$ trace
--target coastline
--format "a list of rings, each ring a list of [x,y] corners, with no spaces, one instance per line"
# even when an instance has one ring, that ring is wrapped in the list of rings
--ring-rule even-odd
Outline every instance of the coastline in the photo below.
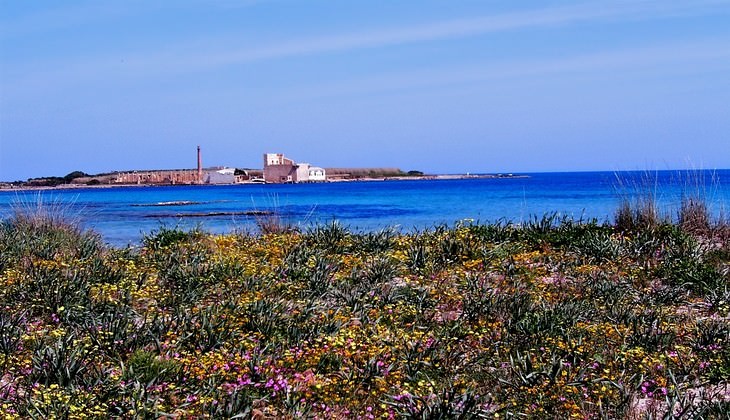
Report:
[[[133,184],[123,183],[90,185],[82,184],[63,184],[56,186],[26,186],[22,185],[18,186],[11,184],[0,184],[0,193],[6,192],[60,190],[95,189],[103,189],[129,187],[159,187],[182,186],[197,186],[204,187],[208,186],[257,185],[277,185],[257,182],[244,181],[244,182],[225,184]],[[420,181],[447,180],[488,179],[514,179],[529,178],[529,175],[500,174],[437,174],[435,175],[409,176],[377,177],[366,177],[350,179],[329,179],[323,183],[360,182],[407,181],[409,180]]]
[[[577,218],[595,218],[599,220],[611,220],[615,215],[615,209],[624,197],[631,198],[636,191],[616,190],[614,173],[606,171],[593,173],[531,173],[529,179],[501,180],[483,179],[459,180],[403,181],[383,182],[382,178],[349,184],[319,183],[308,185],[284,184],[266,187],[223,185],[212,188],[138,188],[121,185],[94,187],[114,190],[77,187],[43,191],[6,190],[15,192],[0,194],[0,213],[6,214],[16,204],[50,204],[56,200],[66,204],[72,212],[80,211],[86,223],[100,230],[110,242],[121,244],[138,241],[139,231],[151,231],[158,227],[155,219],[142,217],[146,214],[156,214],[235,212],[260,209],[278,211],[287,222],[304,225],[331,220],[335,216],[345,224],[359,229],[376,231],[388,226],[399,225],[404,229],[423,228],[438,223],[469,219],[485,221],[508,220],[523,222],[534,216],[556,211]],[[657,198],[662,214],[674,217],[681,206],[681,198],[687,194],[686,185],[682,184],[678,172],[659,173],[657,180]],[[730,185],[725,182],[719,185],[712,184],[714,179],[730,180],[730,170],[726,170],[715,177],[703,176],[705,188],[714,194],[707,199],[708,209],[719,218],[730,200]],[[208,228],[217,232],[224,232],[241,225],[253,226],[253,220],[239,215],[220,216],[197,219]],[[626,179],[640,181],[642,174],[626,173]]]

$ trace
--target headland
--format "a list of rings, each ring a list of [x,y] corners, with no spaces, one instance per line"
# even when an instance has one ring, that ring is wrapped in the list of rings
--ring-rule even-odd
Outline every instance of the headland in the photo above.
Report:
[[[63,176],[55,176],[31,178],[25,181],[0,182],[0,190],[31,190],[81,188],[103,188],[123,186],[213,185],[261,184],[373,181],[427,180],[482,179],[498,179],[523,178],[528,176],[510,173],[482,174],[429,174],[416,170],[403,171],[399,168],[387,167],[348,168],[342,167],[324,168],[301,162],[296,162],[282,154],[270,153],[264,154],[263,169],[242,168],[225,166],[203,167],[201,151],[198,146],[197,169],[157,169],[118,171],[96,174],[90,174],[77,170]]]

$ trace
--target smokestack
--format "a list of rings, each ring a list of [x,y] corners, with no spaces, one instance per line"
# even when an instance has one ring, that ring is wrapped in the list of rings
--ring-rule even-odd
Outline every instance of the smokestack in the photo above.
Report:
[[[197,147],[197,180],[198,184],[202,184],[202,177],[203,179],[202,172],[202,166],[201,149],[199,145]]]

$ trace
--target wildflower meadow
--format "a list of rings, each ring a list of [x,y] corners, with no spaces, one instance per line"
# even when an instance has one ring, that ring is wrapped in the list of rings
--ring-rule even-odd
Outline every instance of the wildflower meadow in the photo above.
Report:
[[[3,419],[202,418],[350,418],[373,419],[412,418],[727,418],[730,407],[730,242],[725,234],[692,232],[673,222],[623,227],[592,221],[576,221],[548,215],[520,225],[463,223],[404,233],[389,229],[373,232],[354,232],[336,222],[306,229],[215,235],[202,231],[162,227],[143,238],[141,247],[118,249],[106,246],[98,235],[63,222],[14,215],[0,223],[0,414]]]

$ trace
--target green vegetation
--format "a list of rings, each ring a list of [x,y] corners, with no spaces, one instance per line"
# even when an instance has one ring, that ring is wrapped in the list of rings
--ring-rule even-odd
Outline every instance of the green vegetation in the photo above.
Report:
[[[272,228],[265,234],[212,235],[202,231],[161,228],[144,238],[140,249],[108,249],[94,233],[82,231],[51,212],[18,213],[0,224],[0,401],[4,418],[226,418],[231,417],[316,418],[659,418],[663,416],[718,418],[729,412],[730,342],[730,244],[722,224],[689,222],[703,212],[689,206],[681,224],[638,222],[636,209],[625,213],[633,218],[619,227],[546,215],[523,224],[462,224],[406,234],[390,230],[357,234],[335,222],[303,232]]]
[[[26,183],[27,186],[33,186],[37,187],[41,186],[48,187],[53,187],[65,184],[70,184],[74,179],[91,176],[81,171],[74,171],[63,177],[52,176],[52,177],[33,178],[29,179]]]
[[[330,177],[342,177],[348,179],[356,179],[371,178],[375,179],[382,178],[387,178],[405,176],[404,172],[397,168],[326,168],[327,176]]]
[[[74,179],[78,178],[87,177],[90,175],[80,171],[73,171],[65,176],[64,179],[66,183],[71,183]]]

